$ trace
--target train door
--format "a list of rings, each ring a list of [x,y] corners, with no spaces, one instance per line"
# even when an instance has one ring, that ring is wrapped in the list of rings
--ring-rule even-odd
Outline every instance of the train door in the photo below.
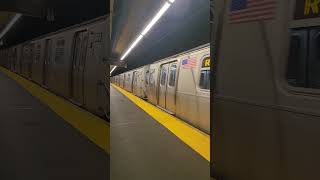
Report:
[[[126,75],[125,73],[123,76],[123,80],[121,86],[124,90],[125,89]]]
[[[163,108],[173,113],[175,112],[176,86],[177,64],[176,62],[175,62],[165,64],[161,65],[160,80],[159,86],[158,105]]]
[[[158,105],[163,108],[166,108],[166,96],[167,82],[168,68],[169,64],[163,64],[162,66],[161,64],[160,78],[158,99]]]
[[[132,90],[132,92],[133,94],[138,95],[138,78],[139,74],[136,70],[135,72],[134,70],[133,75]]]
[[[34,55],[35,45],[33,42],[31,45],[30,43],[29,51],[28,62],[27,66],[28,64],[27,68],[28,66],[28,78],[32,79],[32,68]]]
[[[43,67],[43,84],[46,88],[48,85],[49,69],[51,59],[51,55],[52,41],[51,39],[46,39],[45,44],[44,60]]]
[[[177,62],[173,62],[169,64],[169,74],[167,86],[166,97],[166,109],[173,113],[175,113],[176,107],[176,86],[177,68]]]
[[[84,102],[84,69],[85,65],[87,48],[88,40],[88,32],[86,31],[81,31],[76,33],[74,41],[73,59],[72,74],[72,99],[78,103],[81,104],[85,103]]]

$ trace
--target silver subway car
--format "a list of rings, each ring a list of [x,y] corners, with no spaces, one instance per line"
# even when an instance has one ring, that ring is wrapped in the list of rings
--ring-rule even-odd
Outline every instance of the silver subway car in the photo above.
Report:
[[[207,133],[210,133],[210,52],[210,46],[208,44],[177,55],[175,55],[148,65],[135,69],[113,77],[113,82],[122,88],[142,98],[146,99],[151,103],[168,112],[173,114]]]
[[[108,56],[109,48],[109,30],[108,26],[109,16],[103,16],[93,20],[69,27],[37,38],[5,50],[1,50],[2,54],[9,54],[5,52],[10,52],[7,59],[8,64],[6,67],[12,71],[17,73],[29,79],[78,105],[83,107],[100,116],[109,116],[109,80],[107,77],[109,70],[109,66],[102,60]]]
[[[255,1],[256,6],[267,6],[264,13],[256,11],[254,15],[238,16],[236,11],[247,6],[240,7],[231,0],[215,1],[216,5],[215,13],[216,27],[215,42],[217,57],[215,64],[215,82],[213,86],[212,133],[212,162],[218,179],[245,180],[287,180],[320,179],[319,169],[320,155],[320,61],[320,21],[319,2],[303,0]]]

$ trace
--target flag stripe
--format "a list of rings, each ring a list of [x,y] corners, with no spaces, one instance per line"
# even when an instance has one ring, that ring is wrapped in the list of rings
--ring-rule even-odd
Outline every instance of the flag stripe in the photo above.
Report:
[[[189,59],[184,59],[182,62],[182,64],[183,68],[187,69],[191,69],[195,67],[197,62],[197,59],[195,58],[191,58]]]
[[[276,1],[274,0],[232,0],[232,7],[229,13],[229,22],[232,23],[241,23],[254,21],[265,20],[269,20],[274,18],[275,16]]]

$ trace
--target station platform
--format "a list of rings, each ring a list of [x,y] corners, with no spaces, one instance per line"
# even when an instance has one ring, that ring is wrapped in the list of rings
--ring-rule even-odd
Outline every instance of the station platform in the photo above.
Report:
[[[150,105],[145,104],[146,102],[135,100],[128,93],[113,84],[110,88],[111,102],[111,130],[110,134],[111,142],[111,179],[122,180],[150,180],[193,180],[197,179],[202,180],[210,180],[210,166],[208,152],[209,141],[208,140],[209,135],[202,134],[196,130],[192,130],[195,135],[186,139],[181,134],[189,131],[188,126],[181,122],[175,121],[171,115],[165,116],[168,118],[159,118],[156,116],[162,116],[160,112],[156,110]],[[205,145],[198,143],[198,148],[191,145],[195,142],[201,142]],[[167,127],[166,121],[172,121]],[[148,106],[144,109],[140,107]],[[184,129],[179,129],[181,127]]]
[[[45,90],[41,90],[38,86],[19,76],[0,67],[0,170],[0,180],[7,180],[69,180],[73,179],[80,180],[86,180],[90,179],[99,180],[105,180],[109,179],[109,156],[105,148],[96,144],[94,138],[90,138],[80,130],[82,128],[75,128],[77,123],[72,123],[66,119],[73,119],[74,122],[81,121],[81,118],[76,118],[73,116],[86,117],[87,113],[60,98],[56,97]],[[57,110],[54,106],[63,108],[65,112],[69,112],[69,117],[64,118],[63,111]],[[54,101],[61,104],[53,105],[48,101]]]

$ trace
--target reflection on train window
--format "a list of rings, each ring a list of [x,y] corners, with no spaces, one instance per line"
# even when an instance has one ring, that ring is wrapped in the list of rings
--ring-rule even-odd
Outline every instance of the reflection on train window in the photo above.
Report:
[[[319,54],[320,48],[320,28],[310,28],[312,29],[307,29],[292,31],[290,44],[288,64],[287,77],[288,82],[291,86],[309,88],[320,89],[320,52]]]
[[[175,64],[171,64],[170,67],[169,83],[169,86],[175,86],[175,82],[176,74],[177,65],[174,63]]]
[[[199,87],[202,89],[210,89],[210,70],[201,70],[200,78]]]
[[[161,85],[165,85],[166,81],[167,74],[167,70],[166,66],[162,66],[161,73],[161,82],[160,83]]]

